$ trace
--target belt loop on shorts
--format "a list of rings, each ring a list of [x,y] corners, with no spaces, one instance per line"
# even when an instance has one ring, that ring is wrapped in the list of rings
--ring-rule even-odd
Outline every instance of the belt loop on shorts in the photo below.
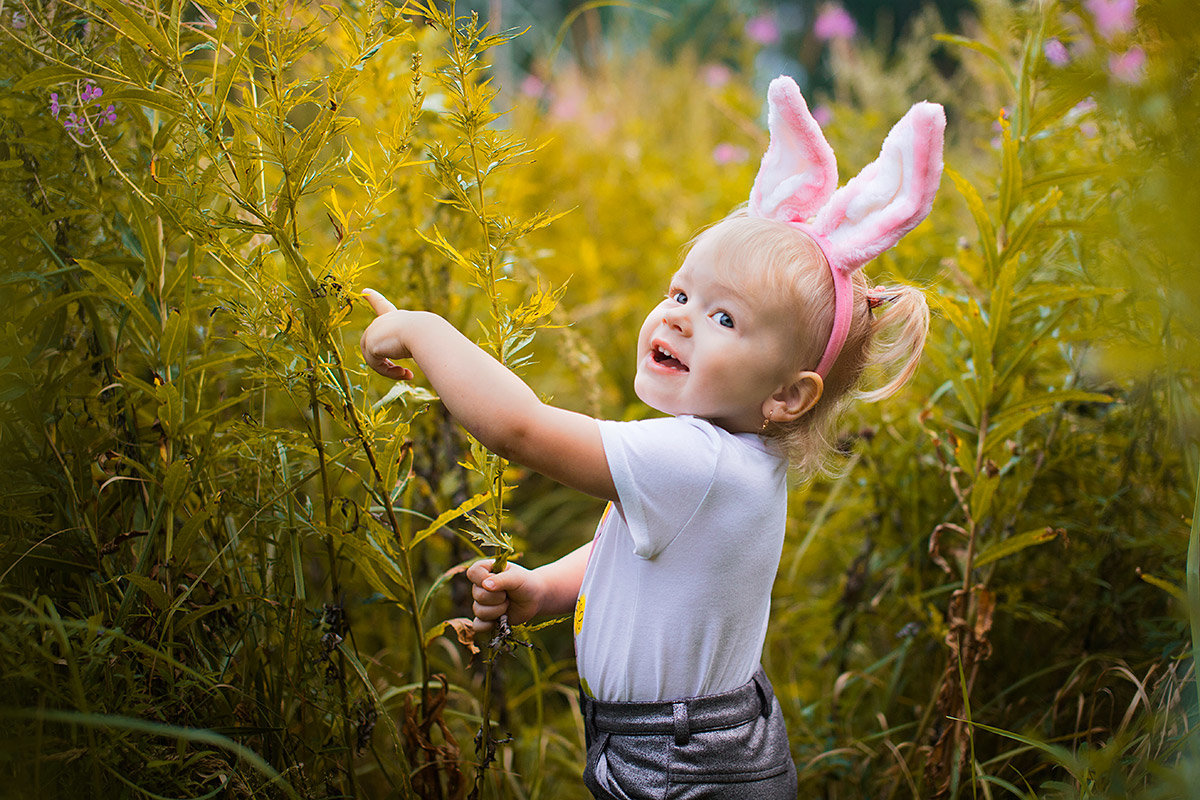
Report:
[[[753,678],[758,696],[760,701],[762,717],[769,718],[773,707],[774,696],[772,688],[768,680],[766,680],[764,671],[760,668],[755,674]]]
[[[676,746],[683,746],[687,744],[690,738],[689,716],[688,713],[687,703],[682,701],[672,703],[674,734],[674,738]]]

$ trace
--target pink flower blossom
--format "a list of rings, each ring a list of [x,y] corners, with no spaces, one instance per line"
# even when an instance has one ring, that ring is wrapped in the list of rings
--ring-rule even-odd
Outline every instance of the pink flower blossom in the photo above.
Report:
[[[811,112],[814,119],[822,129],[832,121],[833,115],[832,110],[827,106],[822,104],[813,108]]]
[[[541,97],[545,90],[545,83],[537,76],[533,74],[527,74],[520,84],[520,90],[522,94],[532,97]]]
[[[1119,82],[1132,85],[1140,84],[1145,78],[1146,55],[1142,47],[1134,46],[1125,52],[1109,56],[1108,69],[1111,76]]]
[[[741,163],[746,161],[749,155],[747,150],[743,147],[739,147],[727,142],[722,142],[715,147],[712,154],[713,161],[719,165],[724,165],[732,163]]]
[[[1131,32],[1135,26],[1135,13],[1137,0],[1086,0],[1085,5],[1092,15],[1096,28],[1102,37],[1110,41],[1118,35]]]
[[[728,84],[732,77],[732,70],[723,64],[713,63],[705,66],[702,73],[704,82],[708,87],[716,89],[721,88]]]
[[[1051,38],[1046,41],[1044,45],[1044,53],[1048,62],[1055,66],[1059,67],[1064,66],[1070,62],[1070,55],[1065,45],[1058,38]]]
[[[830,3],[823,6],[815,20],[813,30],[816,37],[821,41],[840,40],[848,40],[854,38],[857,33],[857,26],[853,18],[841,5]]]
[[[774,17],[769,14],[761,14],[749,20],[745,26],[745,34],[750,40],[762,45],[768,46],[777,43],[781,36],[779,27]]]

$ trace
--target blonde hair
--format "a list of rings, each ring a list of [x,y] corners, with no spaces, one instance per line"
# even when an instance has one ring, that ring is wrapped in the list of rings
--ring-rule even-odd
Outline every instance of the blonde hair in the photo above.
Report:
[[[831,472],[830,457],[834,450],[834,428],[840,412],[849,400],[879,401],[897,392],[916,372],[929,326],[929,307],[922,290],[908,285],[872,286],[861,269],[852,275],[853,313],[847,340],[824,379],[824,392],[814,407],[790,423],[771,423],[761,435],[780,449],[793,468],[803,473]],[[754,292],[774,292],[795,309],[793,369],[814,370],[826,347],[833,327],[834,287],[827,259],[813,238],[796,227],[780,221],[748,216],[742,208],[700,233],[691,245],[710,240],[715,248],[717,267],[725,278]],[[878,367],[891,378],[872,390],[858,387],[867,367]],[[882,305],[873,312],[869,299]]]

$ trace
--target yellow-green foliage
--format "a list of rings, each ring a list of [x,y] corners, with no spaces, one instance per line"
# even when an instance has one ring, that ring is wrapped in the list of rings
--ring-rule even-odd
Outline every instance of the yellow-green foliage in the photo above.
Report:
[[[744,201],[766,140],[748,47],[726,75],[696,53],[615,55],[584,70],[558,61],[525,90],[495,81],[488,65],[508,38],[437,5],[136,4],[99,0],[0,7],[0,190],[4,316],[0,320],[0,783],[24,796],[581,797],[582,746],[570,636],[564,625],[521,631],[476,655],[454,635],[470,603],[458,571],[485,550],[540,564],[587,540],[599,505],[497,459],[463,436],[420,383],[393,387],[361,366],[356,339],[370,317],[357,295],[364,286],[444,315],[561,405],[614,418],[648,414],[631,392],[635,333],[694,233]],[[946,176],[931,218],[867,271],[927,287],[936,315],[921,373],[899,396],[843,420],[843,475],[796,485],[764,659],[788,721],[804,797],[1185,797],[1198,776],[1183,752],[1197,713],[1185,597],[1200,581],[1184,572],[1195,436],[1197,174],[1196,13],[1183,1],[1143,4],[1134,30],[1105,37],[1078,4],[985,2],[963,37],[940,36],[932,16],[922,17],[889,57],[863,42],[834,42],[827,54],[835,85],[808,94],[826,109],[843,181],[872,159],[889,127],[918,98],[943,102],[949,117]],[[1137,46],[1149,54],[1143,72],[1119,77],[1109,61]],[[1050,38],[1069,44],[1072,61],[1056,67],[1044,55]]]

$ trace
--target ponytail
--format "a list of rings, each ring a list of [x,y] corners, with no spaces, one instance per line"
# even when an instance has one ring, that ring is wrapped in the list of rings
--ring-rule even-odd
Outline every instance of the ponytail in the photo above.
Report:
[[[901,285],[892,287],[872,287],[866,294],[870,317],[870,329],[867,361],[869,366],[879,367],[892,378],[883,385],[869,390],[860,389],[855,391],[856,398],[869,402],[885,399],[900,389],[916,371],[928,332],[930,320],[929,306],[924,293],[916,287]]]

